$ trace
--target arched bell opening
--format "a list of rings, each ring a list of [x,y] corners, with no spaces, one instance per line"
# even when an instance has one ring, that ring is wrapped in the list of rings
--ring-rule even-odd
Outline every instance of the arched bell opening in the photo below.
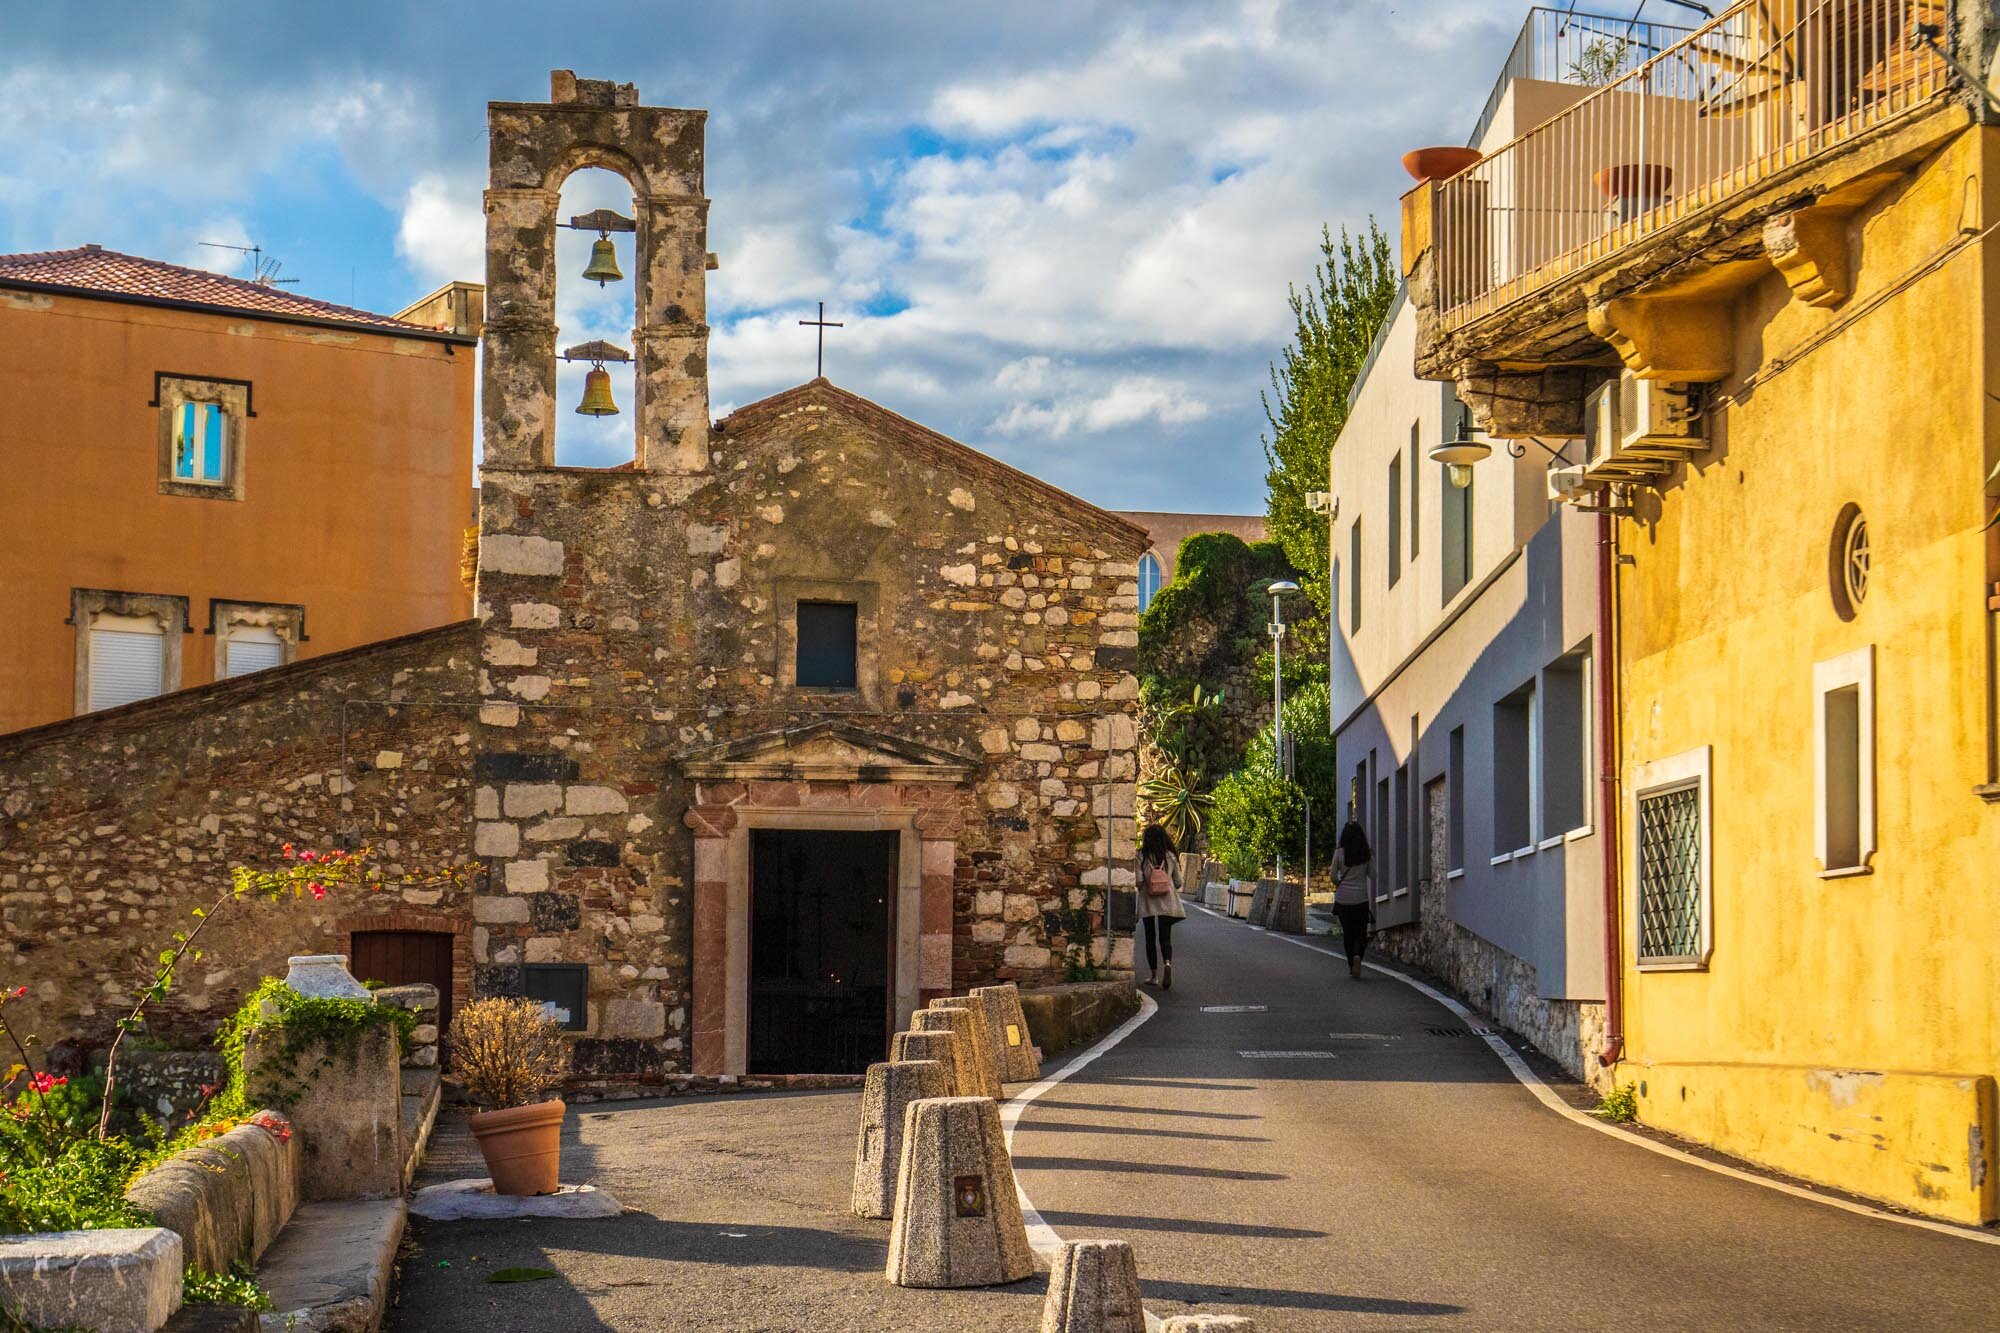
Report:
[[[637,279],[640,270],[633,185],[616,170],[585,163],[569,174],[560,185],[555,248],[556,389],[554,462],[560,467],[612,468],[631,465],[638,456],[638,430],[635,329],[639,325]]]

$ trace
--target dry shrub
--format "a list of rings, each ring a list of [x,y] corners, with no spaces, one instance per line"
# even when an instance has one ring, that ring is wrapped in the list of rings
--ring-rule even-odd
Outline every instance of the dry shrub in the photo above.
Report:
[[[568,1070],[567,1050],[558,1025],[539,1002],[523,998],[488,998],[472,1001],[457,1012],[451,1025],[450,1039],[453,1068],[476,1100],[497,1110],[529,1104],[562,1081]]]

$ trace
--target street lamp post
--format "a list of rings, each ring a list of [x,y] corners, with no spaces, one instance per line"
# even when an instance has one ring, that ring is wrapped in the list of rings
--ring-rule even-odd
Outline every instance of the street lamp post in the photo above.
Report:
[[[1299,585],[1286,579],[1270,583],[1267,590],[1272,608],[1269,630],[1273,643],[1274,693],[1274,762],[1276,776],[1282,780],[1288,776],[1286,769],[1286,737],[1283,719],[1282,646],[1287,626],[1282,618],[1282,596],[1299,592]],[[1279,842],[1276,868],[1278,881],[1283,882],[1282,840]]]

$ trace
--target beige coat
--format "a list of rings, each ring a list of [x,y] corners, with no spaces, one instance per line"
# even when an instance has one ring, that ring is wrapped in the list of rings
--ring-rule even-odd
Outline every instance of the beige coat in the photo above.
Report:
[[[1167,857],[1166,865],[1174,888],[1165,895],[1153,895],[1146,890],[1145,881],[1148,864],[1142,855],[1135,866],[1136,918],[1141,919],[1160,917],[1183,919],[1187,916],[1181,897],[1180,871],[1177,857]]]

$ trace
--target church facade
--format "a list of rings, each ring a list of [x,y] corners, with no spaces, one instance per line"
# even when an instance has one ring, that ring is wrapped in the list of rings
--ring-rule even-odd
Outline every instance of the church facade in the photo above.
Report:
[[[189,1020],[221,1007],[292,953],[327,949],[375,959],[431,956],[440,982],[454,995],[525,994],[548,1001],[571,1029],[580,1078],[845,1072],[880,1058],[889,1034],[930,997],[999,978],[1034,985],[1063,979],[1066,946],[1124,965],[1128,940],[1106,955],[1100,889],[1131,889],[1140,528],[820,379],[709,421],[701,112],[640,107],[630,88],[556,74],[550,103],[493,105],[477,620],[321,666],[154,700],[0,741],[0,905],[10,926],[0,959],[49,970],[115,956],[106,980],[136,980],[181,906],[195,907],[219,866],[271,857],[285,839],[386,845],[402,863],[475,858],[483,870],[466,889],[268,913],[180,1008]],[[635,458],[618,469],[555,466],[555,216],[561,180],[583,166],[609,166],[632,183],[636,217]],[[40,1016],[45,1031],[102,1029],[95,998]],[[144,823],[143,848],[101,846],[87,830]],[[430,937],[435,950],[388,950],[385,937]],[[161,738],[193,728],[208,739],[190,753]],[[144,878],[145,913],[118,909]]]

